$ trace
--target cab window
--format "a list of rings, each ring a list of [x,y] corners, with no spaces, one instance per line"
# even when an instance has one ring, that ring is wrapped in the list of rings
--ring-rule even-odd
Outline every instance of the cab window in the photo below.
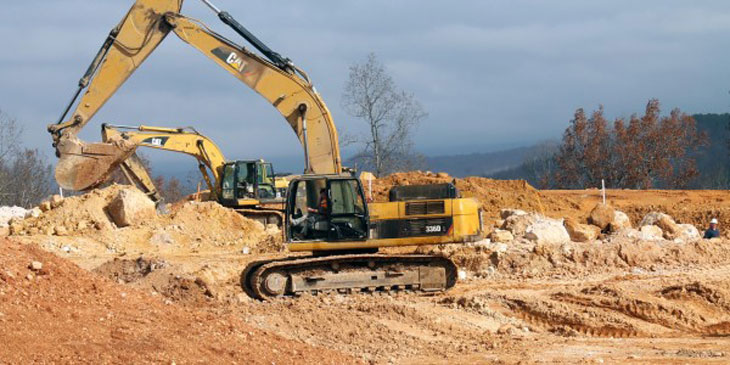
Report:
[[[330,185],[330,198],[332,203],[332,207],[331,211],[333,215],[344,214],[363,214],[365,210],[361,195],[356,181],[350,180],[333,180]]]
[[[222,199],[234,199],[234,187],[235,167],[233,164],[229,164],[224,167],[223,179],[221,188],[222,190]]]

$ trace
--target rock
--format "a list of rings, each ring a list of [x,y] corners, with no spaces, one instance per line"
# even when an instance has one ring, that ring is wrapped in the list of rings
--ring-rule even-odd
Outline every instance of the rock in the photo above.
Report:
[[[562,220],[558,220],[546,218],[543,217],[532,224],[527,228],[525,236],[526,238],[539,244],[556,244],[570,241],[570,236],[563,224]]]
[[[29,217],[35,218],[39,217],[42,213],[41,209],[39,207],[35,207],[27,211],[25,217],[27,218],[31,218]]]
[[[513,325],[509,324],[503,324],[497,331],[498,334],[507,335],[512,335],[516,334],[518,330]]]
[[[41,262],[37,261],[33,261],[29,264],[28,268],[34,271],[39,271],[43,268],[43,264]]]
[[[494,242],[510,242],[514,240],[514,238],[513,234],[509,231],[505,230],[497,229],[490,234],[490,239]]]
[[[510,209],[501,209],[500,211],[500,215],[501,219],[506,219],[511,216],[516,215],[524,215],[528,213],[524,211],[518,209],[514,209],[508,208]]]
[[[54,230],[54,234],[58,236],[65,236],[69,234],[68,230],[64,226],[60,225],[59,226],[55,226]]]
[[[675,235],[675,239],[679,239],[685,242],[693,242],[698,240],[702,238],[698,230],[694,225],[690,224],[678,224],[679,232]]]
[[[0,209],[0,227],[7,227],[14,222],[22,220],[27,214],[28,210],[21,207],[15,206],[2,206]]]
[[[600,228],[596,226],[578,223],[575,219],[567,218],[564,222],[564,226],[567,231],[569,235],[571,240],[575,242],[589,242],[593,241],[598,238],[600,232]]]
[[[459,270],[458,271],[458,278],[461,282],[462,281],[467,279],[467,272],[465,270],[461,269]]]
[[[436,174],[436,177],[441,178],[448,178],[451,176],[448,173],[444,172],[440,172]]]
[[[609,228],[611,232],[617,232],[623,229],[633,228],[631,224],[630,219],[626,213],[616,210],[614,212],[614,217],[610,224],[609,223]]]
[[[160,245],[170,245],[175,243],[175,241],[169,233],[165,231],[158,231],[150,237],[150,242],[151,244]]]
[[[50,203],[51,209],[54,209],[58,207],[63,203],[63,199],[60,195],[56,194],[52,196],[49,201]]]
[[[45,212],[50,210],[51,209],[51,205],[50,201],[44,201],[37,207],[43,212]]]
[[[639,235],[639,239],[644,240],[652,241],[657,240],[663,240],[663,233],[662,229],[655,225],[645,225],[640,228]]]
[[[503,230],[508,230],[516,237],[524,236],[528,227],[533,224],[541,218],[541,216],[537,214],[531,213],[533,214],[518,214],[512,215],[506,218],[503,225],[500,228]]]
[[[599,227],[602,231],[606,230],[614,219],[615,214],[615,210],[611,206],[607,204],[599,203],[593,209],[590,213],[588,219],[588,223],[592,224]]]
[[[155,205],[144,193],[136,189],[122,189],[106,208],[108,212],[117,227],[125,227],[141,221],[156,214]]]
[[[247,255],[251,253],[251,251],[250,247],[246,246],[244,246],[241,251],[242,254]]]
[[[673,239],[680,233],[681,229],[671,216],[664,213],[658,212],[651,212],[645,215],[640,224],[642,226],[649,225],[653,225],[657,226],[664,231],[664,237],[668,239]]]

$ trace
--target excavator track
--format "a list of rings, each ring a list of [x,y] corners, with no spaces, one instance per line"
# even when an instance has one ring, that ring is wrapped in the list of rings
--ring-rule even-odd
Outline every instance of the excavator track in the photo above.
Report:
[[[387,291],[395,290],[421,292],[431,292],[447,290],[455,285],[457,274],[456,265],[447,258],[425,255],[351,254],[319,257],[295,257],[278,260],[254,262],[245,269],[241,276],[241,284],[245,292],[253,298],[264,300],[285,296],[294,296],[303,294],[336,291],[341,293]]]

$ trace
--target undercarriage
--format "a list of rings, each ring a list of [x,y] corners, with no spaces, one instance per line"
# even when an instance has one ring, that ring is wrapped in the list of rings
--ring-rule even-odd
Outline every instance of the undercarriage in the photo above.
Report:
[[[250,264],[241,274],[241,285],[249,296],[263,300],[285,296],[296,296],[304,293],[337,292],[343,293],[389,291],[435,292],[448,289],[455,285],[457,270],[455,264],[447,258],[425,255],[348,254],[348,255],[296,257],[277,260],[258,261]]]

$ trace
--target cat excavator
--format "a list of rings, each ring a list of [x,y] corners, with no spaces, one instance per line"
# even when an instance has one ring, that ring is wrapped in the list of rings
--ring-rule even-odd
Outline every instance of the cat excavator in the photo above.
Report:
[[[277,109],[294,131],[303,148],[305,165],[304,174],[290,180],[285,201],[283,233],[290,252],[312,252],[311,256],[295,256],[282,259],[256,261],[248,265],[241,274],[241,287],[253,298],[266,299],[301,293],[404,290],[425,292],[446,290],[456,284],[457,272],[455,264],[447,258],[428,255],[391,255],[378,253],[379,248],[460,243],[480,240],[483,236],[480,208],[476,200],[462,197],[453,184],[402,186],[390,189],[388,202],[367,203],[360,180],[342,167],[337,132],[330,113],[308,76],[289,59],[273,51],[225,11],[220,10],[208,0],[201,0],[227,25],[259,51],[260,55],[225,38],[198,21],[180,14],[182,0],[137,0],[121,22],[112,30],[81,80],[77,90],[58,122],[49,126],[59,160],[55,174],[60,185],[74,190],[90,188],[104,181],[115,168],[122,164],[135,164],[135,144],[121,137],[98,143],[84,143],[76,134],[170,32],[188,43],[259,94]],[[85,93],[67,120],[66,115],[84,89]]]
[[[208,199],[219,202],[223,206],[234,209],[245,216],[259,221],[264,224],[274,224],[280,227],[283,222],[284,198],[288,181],[275,177],[272,164],[263,160],[242,160],[230,161],[226,160],[220,148],[209,138],[201,134],[194,127],[178,128],[168,128],[162,127],[113,125],[104,123],[102,127],[102,142],[119,145],[124,144],[182,153],[192,156],[198,161],[198,168],[208,188]],[[161,198],[150,175],[135,153],[123,161],[119,166],[126,179],[145,193],[155,202],[161,202]]]

